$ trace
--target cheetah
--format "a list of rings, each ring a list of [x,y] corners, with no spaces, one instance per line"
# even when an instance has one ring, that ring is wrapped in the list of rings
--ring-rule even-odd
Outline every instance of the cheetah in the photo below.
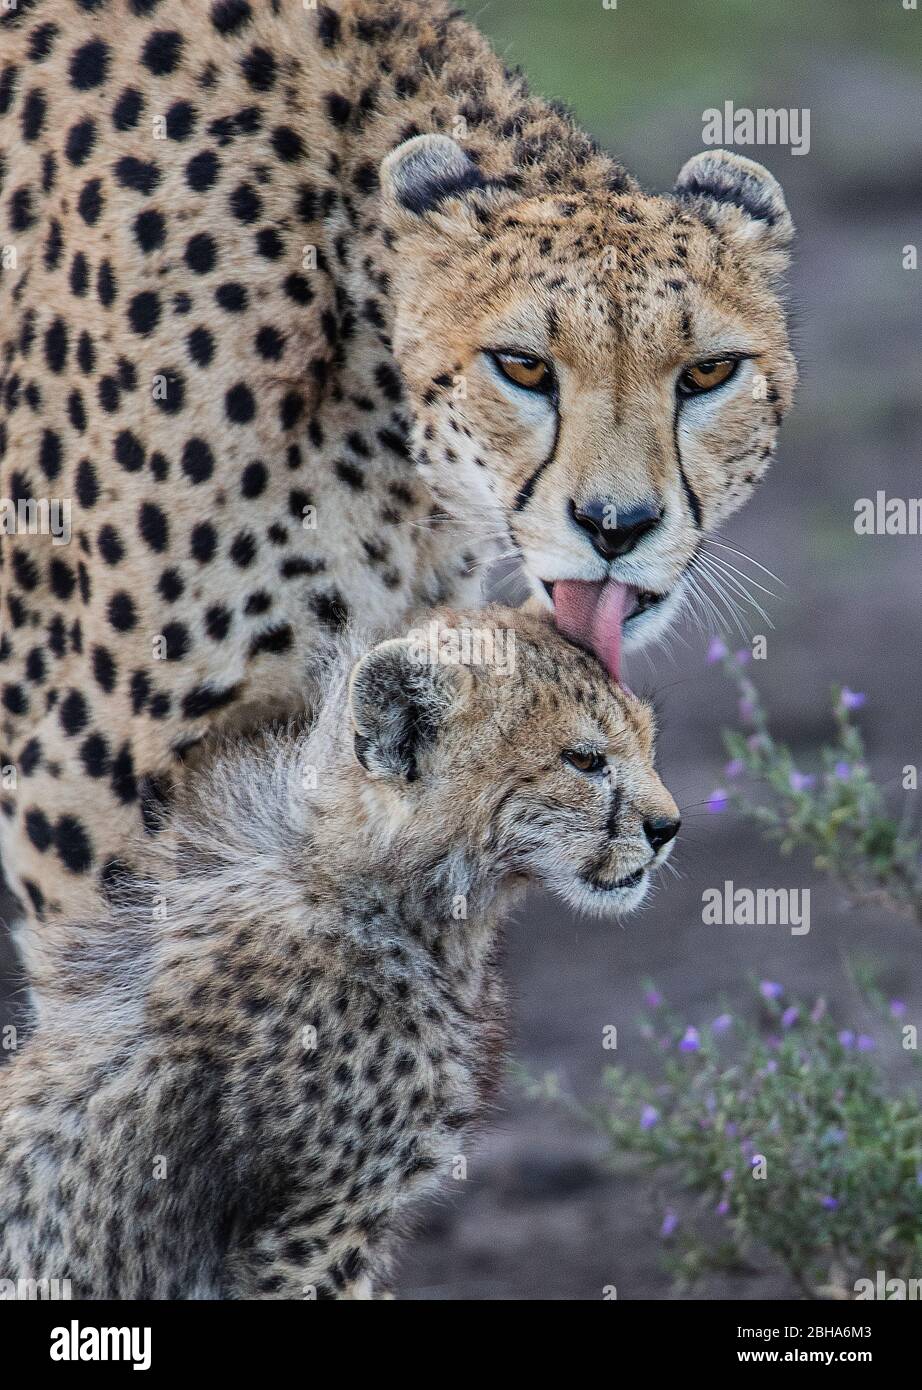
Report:
[[[497,556],[517,566],[531,598],[618,674],[622,648],[656,639],[695,590],[693,571],[709,532],[743,502],[768,465],[796,380],[781,298],[793,227],[779,184],[765,168],[732,152],[709,150],[688,160],[669,194],[650,196],[556,104],[537,99],[462,15],[437,0],[196,0],[25,0],[0,15],[0,487],[0,764],[16,778],[0,787],[0,856],[35,938],[56,918],[97,915],[104,894],[130,871],[136,831],[152,834],[186,770],[211,758],[215,738],[303,710],[303,672],[323,638],[355,621],[395,632],[421,606],[481,602],[483,576]],[[54,503],[70,517],[61,534],[47,534]]]
[[[415,633],[377,643],[354,660],[347,648],[333,661],[316,724],[261,733],[226,745],[164,812],[173,833],[149,846],[129,896],[105,921],[77,928],[50,952],[41,989],[49,1007],[39,1031],[0,1075],[0,1278],[66,1277],[76,1298],[331,1298],[386,1287],[400,1214],[462,1155],[469,1131],[491,1100],[502,1055],[505,1008],[496,954],[502,917],[525,884],[541,881],[575,907],[606,915],[638,907],[679,826],[677,807],[653,768],[653,725],[649,707],[611,682],[596,658],[567,643],[545,616],[493,608],[438,615],[436,648]],[[457,637],[484,631],[504,635],[504,661],[466,662]]]

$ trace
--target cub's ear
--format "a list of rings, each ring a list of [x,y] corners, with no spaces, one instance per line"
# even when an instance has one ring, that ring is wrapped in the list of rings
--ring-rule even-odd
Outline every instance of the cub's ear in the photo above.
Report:
[[[349,700],[355,731],[355,749],[358,760],[372,776],[397,778],[410,783],[417,779],[421,757],[433,745],[455,702],[462,696],[471,675],[466,669],[429,660],[427,652],[410,637],[382,642],[356,664],[350,677]]]
[[[781,187],[771,173],[757,162],[726,150],[704,151],[691,158],[680,171],[674,190],[677,197],[716,223],[721,230],[729,234],[741,249],[761,254],[768,253],[769,271],[780,273],[788,266],[788,251],[794,230]]]
[[[382,192],[404,211],[419,216],[435,210],[443,200],[489,186],[475,163],[456,141],[445,135],[427,134],[409,139],[387,154],[380,165],[380,180]]]

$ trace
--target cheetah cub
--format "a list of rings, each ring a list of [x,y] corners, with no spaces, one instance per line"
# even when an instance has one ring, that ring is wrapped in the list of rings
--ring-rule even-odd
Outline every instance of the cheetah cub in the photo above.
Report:
[[[325,1298],[367,1296],[387,1279],[399,1214],[450,1166],[493,1091],[502,1055],[503,993],[496,963],[500,919],[523,884],[542,882],[579,909],[614,914],[638,906],[678,827],[677,808],[654,771],[651,712],[540,617],[493,608],[470,614],[445,613],[415,634],[341,657],[328,669],[318,721],[229,746],[169,814],[162,848],[148,851],[145,878],[111,920],[66,934],[46,964],[48,1006],[41,1030],[0,1075],[0,1278],[68,1278],[76,1298]]]

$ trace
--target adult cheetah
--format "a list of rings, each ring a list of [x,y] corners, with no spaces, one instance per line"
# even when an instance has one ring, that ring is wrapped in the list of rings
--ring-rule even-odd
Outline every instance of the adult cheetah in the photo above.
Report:
[[[792,227],[779,186],[763,167],[724,151],[692,157],[669,195],[649,196],[558,107],[535,98],[461,15],[435,0],[343,0],[314,7],[296,0],[22,0],[0,20],[0,494],[10,523],[1,541],[0,764],[12,770],[0,802],[4,872],[34,920],[98,911],[97,890],[129,868],[131,836],[155,828],[178,766],[207,754],[207,734],[298,710],[317,635],[359,619],[392,626],[425,604],[471,601],[495,546],[514,552],[536,597],[555,607],[560,627],[617,669],[622,635],[637,644],[659,633],[681,604],[702,536],[742,502],[767,465],[796,377],[778,293]],[[55,500],[70,505],[69,545],[26,524]]]

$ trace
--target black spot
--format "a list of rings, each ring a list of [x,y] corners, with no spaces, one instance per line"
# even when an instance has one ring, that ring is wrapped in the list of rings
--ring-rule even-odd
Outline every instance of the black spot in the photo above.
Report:
[[[276,155],[285,162],[293,162],[303,157],[305,152],[303,142],[297,132],[287,126],[279,126],[273,132],[271,142]]]
[[[24,818],[25,829],[29,839],[36,849],[43,853],[49,848],[53,840],[53,833],[50,823],[43,811],[37,808],[32,808],[26,814]]]
[[[86,161],[93,149],[96,137],[96,126],[94,121],[90,119],[85,119],[72,126],[68,134],[65,146],[65,155],[69,162],[76,166],[80,166]]]
[[[318,35],[323,45],[328,48],[334,47],[339,41],[341,34],[341,23],[340,16],[329,6],[323,3],[318,10]]]
[[[126,472],[137,472],[143,468],[145,459],[144,447],[139,438],[131,430],[123,430],[116,436],[114,448],[114,458]]]
[[[232,621],[232,613],[222,605],[214,605],[207,609],[205,615],[205,626],[207,634],[213,641],[220,641],[224,640],[230,628]]]
[[[167,516],[160,507],[153,503],[145,502],[140,505],[138,519],[138,531],[142,538],[154,552],[161,552],[166,549],[169,537],[169,528]]]
[[[32,591],[38,586],[39,573],[35,561],[23,550],[17,548],[12,551],[12,567],[15,580],[23,590]]]
[[[169,602],[174,602],[185,593],[185,583],[178,570],[171,568],[163,572],[158,582],[158,592]]]
[[[51,52],[54,40],[58,32],[58,26],[53,23],[47,23],[34,29],[30,36],[28,55],[30,60],[34,62],[40,62],[47,58]]]
[[[88,458],[82,458],[77,466],[75,484],[77,499],[81,507],[89,509],[94,506],[99,496],[100,489],[94,466]]]
[[[87,724],[89,716],[86,700],[78,690],[71,690],[61,703],[59,714],[60,723],[66,734],[72,736],[80,732]]]
[[[331,591],[312,595],[310,600],[311,606],[319,620],[326,626],[334,630],[341,630],[347,625],[349,613],[347,604],[336,589]]]
[[[330,93],[325,96],[325,101],[329,118],[333,124],[340,128],[344,127],[349,121],[352,110],[352,105],[350,101],[339,93]]]
[[[190,640],[188,630],[183,623],[175,622],[165,625],[162,635],[165,642],[166,660],[171,661],[181,660],[186,654],[190,645]]]
[[[89,281],[89,270],[86,257],[83,252],[79,252],[74,256],[69,277],[70,288],[75,297],[81,297],[86,294]]]
[[[32,190],[25,186],[15,190],[10,198],[8,219],[11,230],[16,231],[24,231],[33,225],[36,220],[32,204]]]
[[[183,450],[181,465],[184,472],[193,484],[200,484],[211,477],[214,469],[214,456],[206,441],[198,437],[192,437],[187,442]]]
[[[124,548],[117,530],[111,525],[107,524],[101,528],[97,538],[97,545],[101,556],[105,562],[111,566],[117,565],[124,556]]]
[[[98,220],[103,207],[102,182],[100,178],[89,179],[83,187],[78,198],[78,211],[83,220],[89,225],[94,225]]]
[[[229,552],[231,558],[236,565],[241,568],[247,568],[254,560],[257,549],[255,538],[248,532],[240,532],[231,544]]]
[[[59,317],[52,322],[46,332],[44,342],[44,349],[47,365],[52,372],[58,374],[62,372],[66,366],[68,347],[68,330],[64,321]]]
[[[225,393],[225,409],[227,417],[233,424],[244,424],[250,422],[256,415],[256,404],[252,391],[243,382],[238,382]]]
[[[217,548],[217,533],[213,525],[208,522],[201,522],[192,528],[190,535],[190,552],[192,556],[198,563],[203,564],[209,563],[213,557]]]
[[[142,252],[148,253],[162,246],[165,239],[166,221],[162,213],[154,207],[139,213],[134,222],[134,232],[136,240]]]
[[[211,14],[212,23],[219,33],[226,35],[235,34],[249,24],[252,18],[251,8],[247,0],[216,0],[212,7]]]
[[[249,649],[249,656],[253,658],[262,653],[277,654],[290,650],[293,644],[293,633],[290,625],[286,624],[273,627],[259,634],[252,639]]]
[[[285,249],[284,244],[278,232],[272,227],[259,230],[256,239],[256,247],[259,254],[269,260],[276,260],[282,257]]]
[[[161,175],[157,166],[152,162],[139,159],[132,156],[126,156],[117,161],[115,168],[116,179],[121,186],[148,196],[160,182]]]
[[[41,89],[35,88],[28,93],[23,103],[21,114],[21,127],[23,139],[27,141],[33,141],[38,138],[41,133],[45,123],[47,112],[47,101]]]
[[[235,699],[239,688],[237,685],[220,689],[205,683],[191,690],[184,698],[182,704],[183,715],[187,718],[199,718],[225,707]]]
[[[248,300],[247,292],[244,286],[236,282],[229,282],[219,286],[215,293],[215,299],[218,305],[227,312],[242,312],[247,308]]]
[[[313,290],[305,277],[294,272],[286,278],[283,284],[284,293],[294,302],[303,305],[311,303],[314,297]]]
[[[396,370],[387,363],[381,362],[375,370],[375,379],[378,386],[389,401],[398,402],[402,399],[403,393],[402,383]]]
[[[164,76],[174,71],[180,62],[184,41],[181,34],[174,30],[158,30],[151,34],[143,46],[141,57],[142,63],[156,76]]]
[[[61,470],[62,448],[60,436],[56,432],[44,429],[39,452],[39,460],[40,466],[48,479],[52,480],[57,477]]]
[[[189,138],[194,130],[198,114],[192,104],[186,101],[177,101],[170,106],[166,113],[165,123],[168,138],[177,141],[183,141]]]
[[[117,295],[117,282],[111,264],[107,259],[101,263],[97,276],[97,293],[103,307],[110,307]]]
[[[106,79],[110,58],[110,49],[101,39],[93,39],[76,50],[70,59],[69,72],[71,84],[79,90],[88,90],[102,84]]]
[[[124,632],[132,630],[136,626],[137,616],[134,601],[126,591],[118,591],[111,597],[108,607],[108,616],[110,624],[118,631]]]
[[[234,217],[246,223],[254,222],[260,215],[262,210],[262,200],[251,184],[243,183],[233,190],[229,198],[230,208]]]
[[[281,357],[284,349],[285,340],[282,334],[274,327],[266,326],[259,330],[256,336],[255,343],[256,349],[259,355],[266,360],[275,361]]]
[[[110,693],[114,690],[117,678],[117,664],[108,649],[102,646],[95,646],[93,650],[92,662],[94,675],[98,683],[105,693]]]
[[[110,757],[108,744],[104,736],[97,732],[88,736],[80,747],[80,756],[87,774],[94,778],[100,778],[108,774],[110,763]]]
[[[263,91],[269,91],[274,86],[276,78],[276,64],[275,59],[271,51],[261,46],[255,46],[241,61],[241,69],[248,84],[256,90]]]
[[[136,89],[128,87],[122,92],[117,100],[112,113],[113,124],[117,130],[126,131],[136,126],[144,108],[144,99],[140,92]]]
[[[356,168],[353,177],[353,183],[357,190],[364,194],[369,194],[377,190],[379,182],[378,171],[374,164],[369,161],[365,161]]]
[[[185,249],[184,258],[189,269],[198,274],[206,274],[214,268],[217,260],[217,244],[215,240],[210,234],[203,232],[191,237]]]
[[[190,159],[186,167],[186,180],[192,190],[198,192],[203,192],[212,187],[216,180],[220,166],[220,162],[216,153],[211,150],[204,150]]]
[[[73,570],[66,562],[57,557],[52,559],[49,566],[49,579],[52,593],[64,602],[72,596],[76,582]]]
[[[280,426],[285,430],[292,428],[301,418],[304,408],[304,400],[298,391],[288,391],[283,398],[279,412]]]
[[[127,313],[129,322],[134,332],[142,336],[148,336],[154,331],[160,321],[161,313],[161,302],[158,294],[153,291],[143,291],[132,298],[129,302]]]
[[[85,873],[92,864],[93,858],[90,840],[85,829],[79,820],[71,815],[63,815],[58,820],[54,831],[55,848],[65,867],[75,874]]]
[[[179,372],[163,370],[156,375],[162,379],[164,389],[158,390],[154,397],[155,403],[165,413],[170,415],[179,413],[183,408],[185,400],[185,379]]]
[[[187,344],[190,355],[196,364],[203,367],[207,367],[213,359],[215,348],[214,338],[210,331],[200,325],[190,333],[187,339]]]

